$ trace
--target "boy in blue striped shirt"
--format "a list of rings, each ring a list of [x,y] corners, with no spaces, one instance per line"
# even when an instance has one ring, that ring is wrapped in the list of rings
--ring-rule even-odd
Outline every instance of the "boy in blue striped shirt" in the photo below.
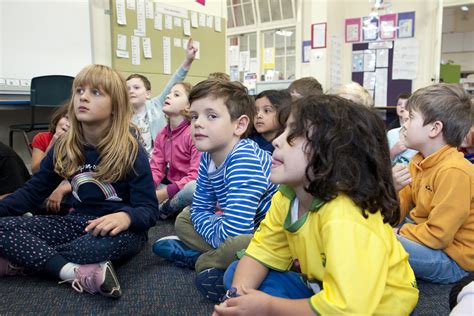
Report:
[[[223,274],[228,265],[236,258],[236,252],[246,248],[256,228],[269,208],[271,199],[277,188],[269,179],[271,163],[271,156],[251,140],[246,139],[252,128],[252,122],[255,115],[255,107],[253,99],[249,96],[245,87],[237,82],[228,82],[220,80],[206,80],[196,85],[189,95],[191,120],[191,133],[196,147],[202,152],[196,188],[191,209],[186,209],[177,217],[175,225],[177,236],[168,236],[156,241],[153,247],[155,254],[179,265],[197,269],[196,284],[201,293],[211,300],[217,301],[225,292],[222,281]]]

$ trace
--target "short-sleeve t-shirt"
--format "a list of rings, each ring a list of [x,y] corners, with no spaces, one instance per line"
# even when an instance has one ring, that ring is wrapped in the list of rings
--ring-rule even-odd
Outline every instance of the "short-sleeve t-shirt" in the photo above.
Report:
[[[53,133],[49,132],[40,132],[33,137],[32,144],[31,143],[32,148],[36,148],[44,152],[46,152],[47,148],[52,140],[53,136],[54,136]]]

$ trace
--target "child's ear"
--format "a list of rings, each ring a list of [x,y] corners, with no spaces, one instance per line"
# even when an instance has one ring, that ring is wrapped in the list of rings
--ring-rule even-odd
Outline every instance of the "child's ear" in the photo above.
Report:
[[[146,94],[146,98],[149,99],[151,99],[151,90],[147,90]]]
[[[430,137],[434,138],[441,134],[442,136],[443,124],[441,121],[436,121],[432,123],[432,126],[429,135]]]
[[[239,137],[241,137],[247,130],[250,120],[248,116],[246,115],[241,115],[235,122],[235,127],[234,134]]]

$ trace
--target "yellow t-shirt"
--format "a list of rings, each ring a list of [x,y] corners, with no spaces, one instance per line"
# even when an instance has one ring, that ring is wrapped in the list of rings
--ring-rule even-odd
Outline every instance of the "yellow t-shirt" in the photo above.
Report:
[[[408,255],[396,238],[389,224],[384,224],[381,213],[372,214],[368,213],[368,218],[363,218],[361,209],[357,206],[346,195],[340,195],[326,204],[316,198],[309,211],[295,222],[291,223],[290,205],[295,196],[294,190],[283,184],[273,198],[271,206],[245,253],[273,270],[287,271],[295,259],[299,259],[302,275],[309,283],[322,283],[322,290],[310,298],[310,304],[317,314],[334,314],[349,313],[366,315],[371,314],[387,314],[398,315],[409,314],[414,308],[418,300],[418,291],[414,274],[408,262]]]

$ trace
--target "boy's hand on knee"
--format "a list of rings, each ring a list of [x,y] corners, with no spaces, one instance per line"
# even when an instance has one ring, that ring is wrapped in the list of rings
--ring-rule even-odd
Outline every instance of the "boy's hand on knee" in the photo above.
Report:
[[[126,212],[118,212],[103,216],[88,222],[88,225],[85,229],[86,232],[91,232],[95,236],[107,236],[105,235],[115,236],[119,234],[119,233],[128,229],[131,223],[131,220],[129,216]]]
[[[402,164],[396,164],[396,165],[392,167],[392,175],[395,189],[397,192],[404,188],[404,187],[412,182],[411,176],[408,167]]]
[[[225,301],[219,305],[215,305],[213,316],[222,315],[270,315],[271,311],[270,306],[272,297],[269,295],[261,291],[253,289],[246,289],[244,286],[242,289],[241,296],[234,298],[230,298]]]
[[[159,203],[162,203],[169,198],[166,187],[162,189],[156,190],[156,196],[158,200]]]

